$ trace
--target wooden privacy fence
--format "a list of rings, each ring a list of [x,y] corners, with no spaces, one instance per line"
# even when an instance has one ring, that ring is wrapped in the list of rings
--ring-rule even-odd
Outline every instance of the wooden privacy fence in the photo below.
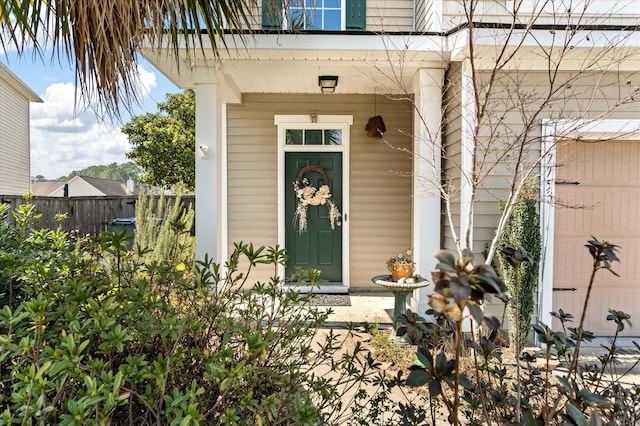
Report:
[[[29,201],[37,207],[38,212],[42,214],[42,218],[37,223],[37,227],[54,229],[58,226],[54,215],[67,213],[68,217],[62,224],[62,228],[66,231],[78,230],[81,235],[89,234],[96,235],[103,231],[112,230],[109,224],[110,219],[135,217],[135,206],[138,196],[90,196],[63,198],[59,197],[44,197],[38,196]],[[7,204],[14,210],[18,205],[27,203],[23,196],[15,195],[1,195],[0,202]],[[182,196],[181,200],[184,205],[191,204],[195,209],[195,196]],[[169,203],[175,200],[175,196],[164,196]],[[9,221],[14,222],[13,215],[9,214]],[[155,196],[156,200],[160,197]]]

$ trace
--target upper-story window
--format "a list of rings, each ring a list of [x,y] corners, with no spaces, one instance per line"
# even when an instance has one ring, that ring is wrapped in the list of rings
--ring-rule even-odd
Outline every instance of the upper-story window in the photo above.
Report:
[[[289,29],[324,30],[340,30],[344,29],[343,21],[344,11],[344,0],[291,0],[289,3],[289,9],[287,15],[287,25]]]
[[[305,30],[324,30],[329,31],[352,30],[362,30],[366,28],[366,0],[285,0],[284,5],[282,0],[262,0],[262,29]]]

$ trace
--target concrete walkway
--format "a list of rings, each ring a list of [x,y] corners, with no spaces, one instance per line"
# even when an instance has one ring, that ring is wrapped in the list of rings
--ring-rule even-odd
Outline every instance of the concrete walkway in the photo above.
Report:
[[[390,327],[393,321],[394,296],[391,292],[353,292],[349,294],[351,306],[332,306],[333,313],[329,316],[328,326],[337,326],[347,323],[367,323],[380,325],[384,327]],[[616,345],[619,353],[617,362],[610,373],[616,375],[626,374],[623,382],[631,384],[640,384],[640,363],[636,363],[640,358],[640,351],[633,343],[634,341],[640,344],[640,338],[618,338]],[[598,362],[597,357],[607,352],[603,346],[610,346],[611,338],[599,337],[590,342],[586,342],[581,345],[581,365],[587,364],[594,364]],[[562,364],[556,368],[556,374],[562,374]],[[540,351],[540,348],[529,348],[530,352]]]
[[[619,378],[624,375],[620,380],[621,383],[632,385],[636,385],[640,384],[640,352],[634,344],[634,341],[640,344],[640,338],[626,338],[618,338],[616,342],[617,355],[616,362],[606,369],[604,377],[611,378]],[[580,365],[594,364],[601,365],[597,358],[609,352],[607,348],[611,346],[612,338],[599,337],[590,342],[582,344],[580,350]]]
[[[331,306],[333,311],[328,320],[331,323],[346,323],[350,322],[357,323],[368,322],[366,323],[388,324],[392,324],[393,319],[394,298],[392,292],[363,292],[361,293],[350,293],[351,306]]]

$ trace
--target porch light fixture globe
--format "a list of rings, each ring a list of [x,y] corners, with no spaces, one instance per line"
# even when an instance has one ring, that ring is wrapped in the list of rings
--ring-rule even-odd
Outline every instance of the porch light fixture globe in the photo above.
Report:
[[[318,77],[318,82],[322,93],[334,93],[338,83],[338,76],[331,76],[325,75]]]

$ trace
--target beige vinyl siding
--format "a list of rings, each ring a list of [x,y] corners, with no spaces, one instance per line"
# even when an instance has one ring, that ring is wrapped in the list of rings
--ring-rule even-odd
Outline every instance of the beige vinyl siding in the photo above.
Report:
[[[619,74],[582,73],[580,78],[572,78],[571,87],[553,98],[557,100],[546,108],[543,113],[536,118],[525,153],[525,166],[530,164],[540,155],[541,120],[556,118],[599,118],[626,119],[637,118],[640,106],[626,106],[618,111],[613,111],[615,104],[633,88],[626,84],[627,79],[637,80],[637,76],[627,73]],[[482,183],[482,187],[478,192],[474,220],[474,251],[481,251],[493,238],[500,214],[499,204],[506,200],[515,169],[516,153],[501,157],[500,163]],[[514,106],[504,100],[491,105],[492,117],[503,116],[500,132],[501,138],[494,137],[491,148],[485,156],[488,166],[492,166],[508,142],[513,141],[513,134],[519,134],[526,118],[521,115]],[[508,78],[501,76],[496,80],[502,84],[511,84],[517,80],[520,92],[529,94],[530,99],[542,99],[548,90],[547,75],[543,72],[522,72],[511,70]],[[487,123],[482,123],[485,128],[481,135],[480,143],[486,145],[488,136]],[[527,115],[539,105],[539,101],[534,101],[529,105]],[[498,85],[495,89],[494,97],[507,91]],[[566,80],[570,78],[570,73],[560,74],[560,78]]]
[[[391,100],[379,94],[374,102],[373,95],[308,95],[244,94],[242,105],[228,105],[228,229],[230,249],[236,241],[252,242],[256,245],[274,245],[277,241],[277,128],[274,122],[274,115],[322,114],[341,115],[352,115],[350,158],[350,209],[348,218],[350,226],[350,268],[351,288],[373,288],[370,278],[374,275],[386,272],[385,260],[395,252],[409,247],[411,243],[411,182],[409,177],[399,175],[411,171],[411,161],[407,154],[390,147],[382,141],[366,138],[364,128],[368,119],[376,113],[383,116],[387,129],[384,140],[399,148],[411,148],[412,107],[409,102]],[[254,279],[266,280],[273,271],[262,268],[254,275]],[[290,190],[290,184],[286,183],[286,190]]]
[[[454,63],[447,72],[446,77],[446,87],[444,104],[445,112],[445,119],[443,133],[443,146],[446,154],[442,161],[442,165],[443,173],[449,183],[450,188],[454,188],[456,192],[452,195],[451,210],[452,216],[457,233],[459,233],[460,219],[460,213],[459,191],[461,179],[459,166],[461,159],[461,122],[462,118],[461,113],[461,86],[460,82],[461,68],[459,63]],[[455,243],[452,231],[448,221],[443,215],[443,225],[441,246],[446,249],[451,250],[455,250]],[[442,211],[446,213],[446,206],[443,201]]]
[[[536,120],[530,136],[531,143],[526,157],[530,160],[540,155],[541,120],[553,118],[597,118],[626,119],[637,118],[640,109],[638,105],[624,107],[614,113],[611,108],[632,89],[626,83],[627,79],[636,80],[637,76],[629,74],[621,75],[612,73],[605,75],[598,73],[582,73],[580,78],[573,79],[571,86],[562,94],[557,96],[558,101],[550,105]],[[481,252],[494,236],[501,212],[499,206],[506,198],[512,178],[515,165],[515,156],[509,156],[502,159],[500,164],[483,183],[474,206],[475,211],[474,222],[474,246],[476,254]],[[498,77],[497,81],[519,81],[520,90],[540,99],[548,88],[547,75],[542,73],[511,71],[508,79]],[[511,112],[503,114],[511,109],[507,102],[499,102],[492,109],[496,115],[504,115],[501,134],[509,135],[508,129],[522,129],[523,117],[518,113]],[[487,312],[495,315],[502,314],[502,302],[488,304]],[[500,150],[499,143],[487,155],[487,159],[494,159]],[[584,241],[577,243],[576,250],[583,250]],[[534,102],[529,105],[529,112],[533,110],[538,103]],[[561,74],[560,78],[566,80],[570,78],[570,74]],[[504,93],[503,88],[497,87],[495,93]],[[486,131],[482,140],[486,145]],[[532,322],[537,320],[535,313]],[[538,179],[536,170],[535,179]]]
[[[406,31],[404,32],[414,31],[414,7],[412,1],[402,0],[367,0],[367,21],[366,30],[371,31],[383,32],[398,31]]]
[[[526,0],[521,3],[515,2],[519,5],[518,22],[524,24],[528,23],[535,15],[535,23],[541,25],[562,25],[570,23],[574,25],[625,25],[636,26],[640,16],[636,5],[631,2],[624,4],[611,0],[583,0],[567,2],[542,2],[535,0]],[[514,4],[505,0],[477,0],[475,7],[476,21],[510,23],[512,19],[510,11]],[[461,0],[443,0],[443,29],[448,29],[467,22]],[[539,9],[544,3],[545,9],[539,13]],[[566,13],[567,9],[571,11],[570,15]],[[582,13],[586,4],[586,10]]]
[[[251,242],[257,245],[273,245],[277,240],[277,167],[277,136],[272,114],[267,111],[256,111],[255,105],[245,104],[244,114],[233,113],[236,108],[229,106],[228,117],[228,197],[229,241],[234,242],[242,241]]]
[[[583,73],[580,78],[573,79],[570,89],[553,98],[559,99],[544,109],[544,113],[537,117],[529,137],[530,143],[525,157],[530,161],[540,155],[542,119],[568,118],[598,118],[627,119],[636,118],[640,112],[640,105],[626,106],[619,111],[609,112],[619,99],[632,89],[626,83],[627,79],[636,80],[635,75],[626,75],[591,73]],[[474,226],[474,251],[479,254],[492,239],[501,213],[500,206],[506,199],[515,168],[515,155],[510,155],[502,158],[500,163],[484,181],[478,192],[475,205]],[[519,133],[524,121],[523,115],[512,111],[518,109],[503,100],[492,105],[491,112],[496,116],[504,116],[499,133],[504,136],[501,143],[499,138],[495,138],[493,147],[486,155],[489,164],[504,150],[504,142],[513,139],[513,134]],[[530,95],[532,99],[541,99],[548,89],[547,76],[544,72],[522,72],[511,70],[508,77],[501,76],[496,80],[501,84],[512,84],[517,81],[522,92]],[[488,313],[501,314],[502,302],[488,305]],[[487,144],[487,131],[481,133],[481,143]],[[537,101],[530,104],[528,108],[529,113],[540,103]],[[497,94],[506,92],[502,87],[495,88]],[[537,168],[533,178],[538,182],[539,172]],[[568,79],[570,74],[561,74],[559,78]],[[532,323],[538,318],[534,315]]]
[[[379,273],[386,273],[385,261],[393,254],[411,246],[411,179],[407,176],[412,164],[408,154],[392,148],[380,140],[366,138],[364,128],[368,118],[374,115],[374,103],[378,114],[383,117],[387,130],[384,141],[399,149],[412,149],[411,137],[413,108],[409,102],[389,100],[383,96],[368,96],[358,96],[362,103],[354,114],[354,125],[352,131],[350,178],[351,182],[351,246],[350,250],[352,287],[371,287],[370,277]]]
[[[20,95],[0,79],[0,194],[22,195],[29,190],[30,180],[29,135],[29,102],[25,97]]]
[[[508,13],[507,4],[507,0],[474,0],[476,20],[481,18],[482,22],[508,22],[510,18]],[[467,20],[462,2],[458,0],[442,0],[443,14],[443,29],[449,29],[466,22]]]
[[[492,145],[478,160],[486,160],[487,165],[479,171],[486,171],[489,165],[493,168],[478,190],[474,206],[474,252],[481,253],[493,238],[501,213],[500,205],[506,200],[515,170],[516,153],[507,149],[509,155],[503,156],[506,147],[522,129],[523,124],[537,107],[548,89],[547,76],[544,72],[523,72],[511,69],[508,75],[498,75],[493,97],[498,100],[489,106],[494,124],[500,122],[498,137],[492,137]],[[626,105],[618,111],[610,112],[621,98],[633,90],[626,81],[637,81],[637,75],[628,73],[620,74],[581,73],[580,78],[573,78],[569,73],[560,74],[560,81],[572,79],[571,87],[555,97],[557,101],[545,108],[543,113],[536,117],[528,139],[529,143],[524,156],[528,165],[539,156],[542,120],[558,118],[596,118],[628,119],[637,118],[640,109],[638,105]],[[459,172],[457,168],[460,158],[460,125],[462,119],[460,101],[460,64],[453,64],[447,74],[449,86],[445,94],[446,120],[443,131],[443,143],[447,154],[443,161],[443,171],[455,188],[459,188]],[[531,102],[523,114],[501,94],[512,93],[517,87]],[[448,249],[455,249],[449,224],[443,223],[443,246]],[[456,213],[460,211],[457,195],[452,207],[455,226],[458,231],[460,218]],[[488,126],[484,121],[479,143],[487,145],[489,137]],[[488,312],[501,315],[502,303],[489,304]],[[537,181],[539,172],[536,167],[533,178]],[[480,87],[482,78],[486,79],[486,75],[477,80]],[[499,164],[495,165],[496,158],[500,158]]]

